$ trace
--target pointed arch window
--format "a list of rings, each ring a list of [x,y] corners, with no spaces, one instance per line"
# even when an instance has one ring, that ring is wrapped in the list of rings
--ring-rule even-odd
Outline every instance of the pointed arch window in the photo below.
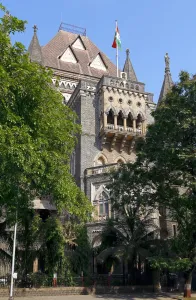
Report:
[[[142,129],[142,124],[143,120],[141,114],[138,114],[136,121],[136,130],[141,133]]]
[[[107,117],[107,124],[114,124],[114,113],[112,109],[110,109],[108,114]]]
[[[133,118],[131,113],[129,112],[127,119],[127,127],[132,128],[133,128]]]
[[[124,122],[123,118],[123,114],[121,110],[120,110],[117,117],[117,125],[122,126],[123,126]]]
[[[104,217],[102,216],[108,217],[109,215],[109,209],[108,196],[106,192],[104,190],[99,196],[99,217]]]

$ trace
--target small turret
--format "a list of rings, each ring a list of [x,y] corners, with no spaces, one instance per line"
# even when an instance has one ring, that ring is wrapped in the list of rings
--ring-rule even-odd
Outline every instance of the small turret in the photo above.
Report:
[[[171,89],[173,85],[173,83],[170,70],[170,59],[168,55],[168,53],[166,53],[165,58],[165,72],[164,79],[161,90],[159,98],[157,105],[157,107],[162,103],[164,98],[166,95]]]
[[[132,64],[130,58],[130,52],[128,48],[126,51],[126,58],[123,70],[123,72],[126,72],[127,74],[127,79],[133,81],[138,81],[136,75]]]
[[[39,42],[37,35],[37,31],[38,29],[36,25],[35,24],[33,28],[34,30],[34,34],[28,49],[28,51],[30,55],[30,59],[32,62],[36,62],[42,65],[43,64],[43,60],[41,48]]]

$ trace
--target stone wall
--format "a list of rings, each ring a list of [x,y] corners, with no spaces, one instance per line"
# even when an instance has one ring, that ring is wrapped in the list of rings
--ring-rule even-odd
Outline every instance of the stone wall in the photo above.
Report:
[[[41,288],[37,288],[39,289],[33,288],[32,289],[26,288],[19,288],[15,289],[15,297],[22,297],[43,296],[47,296],[70,295],[77,295],[98,294],[128,294],[134,292],[150,292],[154,291],[153,286],[120,286],[122,287],[116,286],[111,287],[105,286],[99,286],[95,287],[88,287],[90,288],[82,287],[61,287]],[[8,297],[9,295],[9,289],[0,288],[0,298],[3,297]]]

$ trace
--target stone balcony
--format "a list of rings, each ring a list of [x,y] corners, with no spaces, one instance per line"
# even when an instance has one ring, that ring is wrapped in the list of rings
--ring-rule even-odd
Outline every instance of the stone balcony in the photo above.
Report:
[[[100,134],[102,149],[104,148],[104,145],[109,144],[109,150],[111,151],[115,148],[117,147],[119,152],[121,153],[125,148],[127,149],[130,155],[133,145],[134,140],[135,142],[135,138],[142,137],[144,136],[146,131],[145,125],[143,122],[140,127],[135,126],[131,127],[127,126],[118,125],[107,123],[105,127],[104,125],[100,130]]]
[[[141,128],[135,128],[135,129],[132,127],[126,127],[125,129],[125,127],[121,125],[117,125],[115,129],[115,127],[114,124],[107,124],[106,127],[102,127],[100,132],[101,134],[105,132],[109,132],[118,133],[118,131],[121,135],[122,133],[124,134],[133,136],[140,135],[144,135],[144,133]]]
[[[98,175],[102,174],[106,174],[112,172],[112,171],[117,169],[119,165],[117,164],[109,164],[107,165],[98,166],[89,168],[88,167],[85,171],[85,175],[88,176]]]

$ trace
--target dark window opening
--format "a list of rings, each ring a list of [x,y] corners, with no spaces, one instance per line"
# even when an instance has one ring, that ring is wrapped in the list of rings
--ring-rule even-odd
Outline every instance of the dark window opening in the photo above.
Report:
[[[173,235],[175,238],[177,233],[176,226],[177,225],[173,225]]]
[[[131,113],[128,114],[127,123],[127,127],[131,127],[132,129],[133,125],[133,119]]]
[[[44,210],[40,210],[40,217],[44,223],[46,220],[47,220],[50,215],[50,211],[46,209],[42,209]]]
[[[124,122],[123,119],[123,115],[122,111],[120,111],[117,117],[117,125],[123,126]]]
[[[112,110],[111,108],[107,116],[107,123],[110,124],[114,124],[114,114]]]
[[[141,129],[142,121],[142,116],[139,114],[137,117],[136,123],[136,127],[137,129]]]

